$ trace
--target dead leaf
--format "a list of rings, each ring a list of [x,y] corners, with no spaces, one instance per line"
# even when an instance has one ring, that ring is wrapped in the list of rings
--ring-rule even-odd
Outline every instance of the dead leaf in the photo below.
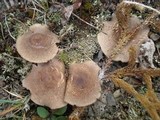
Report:
[[[74,10],[78,9],[81,5],[82,0],[76,0],[73,4],[66,7],[65,6],[62,12],[64,14],[64,18],[61,20],[63,25],[64,24],[69,20],[69,19],[73,11]]]
[[[76,0],[73,5],[73,9],[75,10],[79,8],[81,6],[82,2],[82,0]]]
[[[65,9],[64,12],[65,19],[68,21],[73,11],[73,5],[71,5],[64,8]]]

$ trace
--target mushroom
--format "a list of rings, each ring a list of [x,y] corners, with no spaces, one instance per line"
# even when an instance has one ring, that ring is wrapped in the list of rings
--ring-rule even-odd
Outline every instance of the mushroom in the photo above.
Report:
[[[92,61],[87,61],[83,63],[75,63],[70,65],[69,68],[69,77],[67,83],[66,91],[64,101],[72,105],[75,105],[80,107],[89,105],[93,103],[100,97],[100,93],[101,89],[100,82],[98,78],[98,72],[100,69],[98,65]]]
[[[47,106],[51,108],[51,109],[55,109],[60,108],[66,105],[66,104],[64,101],[64,97],[66,81],[64,75],[65,70],[64,65],[63,63],[56,59],[54,59],[46,63],[42,64],[38,64],[38,66],[33,65],[32,70],[22,82],[23,86],[24,87],[30,90],[31,94],[31,100],[33,101],[37,104]]]
[[[58,48],[55,43],[59,42],[57,35],[53,33],[48,29],[47,25],[35,24],[31,26],[30,26],[29,30],[21,36],[19,36],[16,42],[16,47],[18,52],[22,57],[28,61],[35,63],[41,63],[46,62],[50,60],[57,54],[58,50]]]
[[[108,21],[104,22],[104,26],[102,30],[103,32],[100,32],[98,35],[98,43],[99,43],[102,50],[104,54],[108,57],[110,57],[112,53],[116,49],[116,45],[119,44],[120,47],[122,42],[123,45],[122,41],[120,44],[120,42],[118,43],[118,41],[120,37],[121,34],[123,34],[121,30],[118,27],[117,20],[115,15],[113,15],[112,20],[113,21]],[[147,27],[143,27],[142,29],[141,27],[137,34],[133,37],[133,39],[128,42],[129,41],[123,41],[124,43],[127,42],[129,43],[125,46],[121,46],[123,47],[121,51],[112,59],[116,61],[128,62],[129,58],[129,54],[128,51],[131,46],[133,46],[137,48],[138,49],[141,44],[145,41],[148,40],[148,36],[149,28]],[[140,20],[136,17],[138,16],[133,16],[129,19],[128,28],[128,33],[134,31],[135,27],[141,24]],[[107,35],[103,33],[104,32],[108,34]]]

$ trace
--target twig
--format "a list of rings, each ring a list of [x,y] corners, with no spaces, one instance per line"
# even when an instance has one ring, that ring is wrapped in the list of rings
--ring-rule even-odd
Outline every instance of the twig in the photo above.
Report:
[[[22,104],[17,104],[19,105],[16,105],[12,107],[10,107],[0,112],[0,116],[3,116],[12,111],[18,109],[21,105]]]
[[[6,0],[3,0],[8,10],[10,7]]]
[[[46,15],[46,13],[44,13],[44,23],[47,24]]]
[[[64,8],[66,7],[62,4],[53,0],[52,1],[52,3],[59,5],[63,8]]]
[[[3,53],[1,54],[10,58],[20,60],[21,61],[23,59],[16,57],[12,56],[6,53]]]
[[[45,8],[36,0],[31,1],[35,3],[33,4],[35,4],[42,9],[45,10]]]
[[[137,2],[129,1],[122,1],[125,3],[136,5],[141,6],[145,8],[149,9],[159,14],[160,14],[160,10],[159,12],[158,10],[151,7]]]
[[[87,22],[72,12],[73,17],[74,16],[83,22],[91,27],[92,27],[98,31],[99,31],[107,35],[108,34],[104,32],[98,29],[98,28],[91,24]],[[66,7],[62,4],[58,2],[56,2],[53,0],[52,1],[52,2],[59,5],[63,8],[64,8]]]
[[[3,27],[2,23],[0,23],[2,36],[3,40],[5,40],[3,29]]]
[[[99,31],[107,35],[108,34],[104,32],[98,29],[98,28],[91,24],[87,22],[75,14],[73,13],[71,14],[83,22],[92,27],[98,31]]]
[[[23,119],[21,120],[27,120],[26,117],[26,113],[24,111],[23,115]]]
[[[72,24],[68,26],[67,29],[62,29],[65,30],[61,32],[60,30],[59,40],[61,41],[64,37],[66,35],[70,32],[69,31],[73,30],[73,25]]]
[[[22,24],[24,27],[29,27],[21,21],[15,18],[13,18],[14,20]]]
[[[13,38],[12,39],[16,40],[15,39],[15,38],[11,33],[7,22],[6,15],[5,13],[5,23],[8,30],[9,35]]]
[[[22,96],[11,92],[3,88],[2,89],[11,95],[21,99],[23,99],[23,97]]]
[[[34,11],[32,18],[32,20],[35,16],[35,11],[37,11],[45,15],[43,15],[44,23],[46,24],[47,23],[46,18],[46,12],[42,12],[41,10],[37,9],[36,5],[37,5],[44,10],[45,10],[43,7],[38,5],[39,3],[36,1],[32,1],[32,3],[34,7],[35,8],[29,8],[31,9],[35,10]],[[37,2],[37,3],[36,4],[36,2]]]
[[[42,10],[37,9],[37,8],[34,2],[32,0],[32,3],[34,7],[35,8],[30,8],[28,9],[32,9],[39,12],[43,14],[45,12],[40,11]]]

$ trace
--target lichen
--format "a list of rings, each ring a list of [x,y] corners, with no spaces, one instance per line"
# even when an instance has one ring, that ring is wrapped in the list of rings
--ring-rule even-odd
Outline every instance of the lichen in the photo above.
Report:
[[[59,58],[63,60],[65,63],[69,64],[73,62],[84,62],[82,61],[93,59],[93,55],[98,52],[99,48],[99,47],[96,40],[96,36],[92,36],[92,34],[87,31],[79,31],[79,34],[81,34],[84,36],[76,36],[72,41],[73,41],[73,45],[71,41],[70,45],[70,46],[69,50],[68,48],[61,53],[60,52]]]

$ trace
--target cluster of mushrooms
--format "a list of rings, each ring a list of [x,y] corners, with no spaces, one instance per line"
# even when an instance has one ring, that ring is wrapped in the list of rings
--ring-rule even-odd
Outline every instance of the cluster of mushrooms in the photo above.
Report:
[[[47,106],[51,108],[51,109],[55,109],[60,108],[64,106],[68,103],[72,105],[75,105],[80,107],[89,105],[93,103],[100,97],[101,87],[100,82],[98,77],[98,73],[100,69],[98,65],[92,61],[86,61],[82,63],[73,63],[69,65],[69,70],[65,69],[65,64],[56,57],[59,50],[56,44],[60,42],[57,35],[52,32],[48,29],[47,25],[35,24],[30,26],[29,30],[21,36],[19,36],[16,42],[16,47],[19,54],[26,60],[33,63],[37,63],[37,65],[33,65],[31,72],[27,76],[22,82],[24,87],[30,90],[31,94],[31,99],[37,104]],[[119,49],[119,46],[115,47],[118,39],[120,39],[124,32],[119,29],[117,18],[114,14],[112,21],[108,21],[104,22],[104,26],[101,32],[97,36],[99,44],[104,54],[108,57],[112,55],[113,49]],[[147,27],[142,27],[136,35],[129,42],[121,51],[113,60],[116,61],[128,62],[129,58],[128,51],[130,47],[134,45],[138,49],[142,43],[148,40],[148,36],[149,28]],[[140,26],[141,22],[137,17],[132,15],[129,19],[128,30],[130,34],[135,28],[135,26]],[[118,45],[123,45],[123,43],[119,43]],[[104,32],[108,34],[107,35],[103,33]],[[126,41],[120,41],[125,43]]]
[[[21,36],[19,36],[16,42],[16,46],[17,50],[21,57],[28,61],[33,63],[37,63],[37,65],[33,64],[31,71],[22,82],[23,86],[28,89],[31,93],[31,100],[35,102],[36,104],[50,107],[51,109],[55,109],[60,108],[68,104],[75,105],[80,107],[89,105],[95,102],[100,96],[101,89],[100,82],[98,78],[98,72],[100,69],[98,65],[92,61],[86,61],[82,63],[73,63],[69,65],[68,75],[65,74],[66,72],[65,66],[63,62],[59,60],[56,56],[58,53],[58,48],[56,43],[60,42],[57,35],[52,32],[48,29],[47,25],[35,24],[30,26],[29,30]]]

